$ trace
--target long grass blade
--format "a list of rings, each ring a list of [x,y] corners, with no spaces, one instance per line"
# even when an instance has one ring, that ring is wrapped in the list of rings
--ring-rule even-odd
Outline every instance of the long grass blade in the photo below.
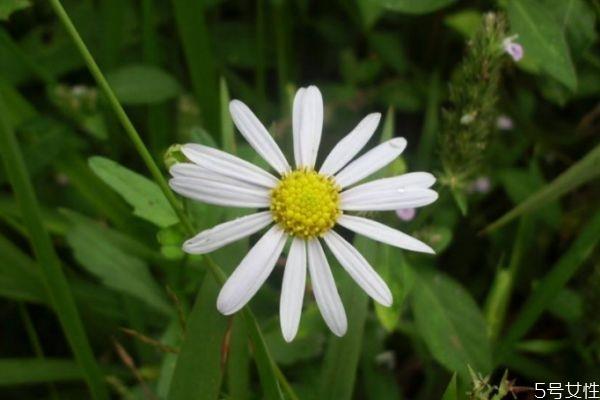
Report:
[[[486,227],[483,232],[488,233],[497,229],[503,226],[517,217],[535,210],[558,198],[584,184],[600,176],[600,143],[581,159],[565,171],[550,183],[494,222]]]
[[[555,296],[566,284],[589,257],[600,240],[600,210],[590,220],[566,253],[560,259],[540,282],[524,305],[498,348],[498,355],[504,359],[507,351],[512,347],[525,335],[551,303]]]
[[[11,126],[9,125],[3,100],[0,93],[0,143],[3,150],[2,155],[6,171],[8,172],[15,194],[20,205],[23,221],[28,231],[30,241],[43,272],[44,278],[54,309],[57,314],[66,337],[77,360],[94,399],[107,399],[108,395],[100,369],[95,359],[69,286],[65,276],[59,259],[53,248],[51,240],[43,224],[40,208],[27,171],[20,148]]]

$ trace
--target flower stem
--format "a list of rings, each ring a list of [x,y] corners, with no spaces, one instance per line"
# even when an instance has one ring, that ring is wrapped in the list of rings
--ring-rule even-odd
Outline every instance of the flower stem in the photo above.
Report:
[[[161,172],[123,108],[119,102],[107,81],[79,34],[59,0],[49,0],[58,17],[73,40],[100,89],[108,100],[116,115],[156,182],[174,210],[185,229],[190,235],[195,233],[193,226],[187,216],[182,205],[174,196]],[[254,344],[262,346],[271,364],[272,374],[277,375],[288,395],[292,399],[297,398],[288,382],[275,364],[267,348],[258,322],[247,305],[242,311],[245,317],[252,322],[248,324],[250,328],[250,337],[255,341],[261,341]],[[222,284],[226,281],[226,276],[222,269],[206,254],[203,258],[207,267],[218,282]]]
[[[30,180],[20,148],[13,130],[8,120],[8,111],[0,92],[0,146],[5,167],[13,188],[20,210],[23,222],[27,230],[30,243],[35,253],[53,308],[57,315],[63,330],[90,390],[92,398],[96,400],[109,399],[101,371],[95,359],[84,328],[70,288],[59,259],[54,250],[51,239],[43,224],[40,207]]]
[[[193,227],[185,215],[183,208],[169,188],[167,182],[153,158],[143,142],[139,134],[133,125],[101,71],[59,0],[49,0],[51,5],[79,51],[100,89],[105,96],[127,134],[130,138],[152,176],[158,185],[176,213],[184,227],[190,234],[194,232]]]

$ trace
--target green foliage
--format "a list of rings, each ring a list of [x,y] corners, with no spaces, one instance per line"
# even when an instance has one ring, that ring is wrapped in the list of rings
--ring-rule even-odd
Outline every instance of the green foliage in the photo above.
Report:
[[[172,99],[178,95],[181,91],[178,83],[172,76],[158,67],[146,65],[128,65],[110,72],[106,76],[117,97],[121,103],[129,105],[151,104],[163,102]]]
[[[427,269],[415,272],[415,284],[412,294],[412,303],[417,329],[433,355],[438,361],[451,371],[455,371],[465,379],[469,377],[468,367],[473,368],[480,373],[488,373],[492,367],[492,355],[485,321],[477,305],[470,295],[457,283],[450,278],[440,273],[435,273]]]
[[[8,20],[11,15],[16,12],[27,8],[31,6],[30,0],[5,0],[0,5],[0,20]]]
[[[123,197],[133,208],[133,213],[138,216],[160,227],[165,228],[177,222],[177,217],[169,205],[166,199],[156,184],[147,178],[132,171],[107,158],[96,156],[89,159],[89,165],[96,175]]]
[[[542,70],[574,91],[577,85],[577,78],[565,36],[564,27],[557,23],[551,11],[559,1],[547,8],[543,1],[521,0],[508,1],[507,11],[510,21],[511,31],[518,34],[518,40],[524,47],[525,57],[530,59],[534,66]],[[559,13],[567,24],[569,12],[565,14]],[[564,4],[573,2],[569,1],[560,3]]]
[[[372,400],[497,400],[511,398],[536,382],[586,380],[600,375],[598,232],[598,99],[600,92],[597,21],[599,7],[596,0],[367,0],[312,2],[303,0],[240,2],[184,0],[0,1],[0,184],[0,313],[4,321],[0,346],[0,399],[69,398],[287,400],[359,399]],[[435,174],[439,199],[406,222],[393,212],[364,214],[429,244],[437,254],[423,255],[382,244],[339,228],[335,230],[356,245],[389,286],[395,302],[388,308],[372,302],[332,257],[327,253],[348,317],[348,332],[342,339],[330,334],[320,315],[308,276],[300,328],[292,344],[282,339],[278,310],[287,248],[249,306],[233,316],[223,317],[214,306],[219,289],[262,231],[210,254],[192,255],[183,252],[182,243],[202,230],[249,213],[180,198],[169,189],[167,171],[174,163],[186,161],[180,147],[189,141],[222,149],[269,170],[268,165],[238,133],[227,110],[230,99],[242,99],[263,122],[289,160],[292,153],[292,103],[296,87],[317,84],[325,97],[324,127],[318,161],[369,112],[385,113],[385,117],[364,151],[381,141],[402,135],[409,142],[404,154],[371,179],[422,170]],[[515,62],[502,48],[505,38],[523,46],[524,58]]]

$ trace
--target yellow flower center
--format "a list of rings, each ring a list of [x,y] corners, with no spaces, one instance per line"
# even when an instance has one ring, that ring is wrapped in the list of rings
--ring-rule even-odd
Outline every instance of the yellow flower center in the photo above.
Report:
[[[340,189],[331,178],[320,174],[313,170],[299,169],[285,175],[271,193],[271,204],[270,209],[274,219],[288,234],[305,238],[310,238],[322,235],[333,227],[341,212],[339,207]]]

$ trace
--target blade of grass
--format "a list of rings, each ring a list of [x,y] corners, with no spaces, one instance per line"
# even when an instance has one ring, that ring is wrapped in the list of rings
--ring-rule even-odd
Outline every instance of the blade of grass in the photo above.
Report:
[[[588,222],[572,245],[540,282],[523,306],[509,330],[498,347],[497,355],[504,361],[513,346],[525,335],[551,303],[555,296],[567,283],[593,252],[594,248],[600,240],[600,210]]]
[[[71,360],[53,359],[43,359],[16,358],[12,359],[0,359],[0,371],[3,371],[0,375],[0,386],[31,384],[35,384],[48,382],[81,380],[83,376],[82,371],[76,362]]]
[[[173,375],[167,400],[211,400],[218,399],[221,385],[223,364],[222,355],[223,340],[228,327],[227,318],[220,314],[213,305],[220,286],[212,279],[204,279],[195,304],[188,318],[186,338],[182,345]]]
[[[349,400],[353,394],[360,356],[365,322],[367,315],[369,299],[363,290],[351,279],[349,275],[344,273],[341,279],[337,280],[342,298],[346,308],[348,323],[348,332],[341,338],[337,338],[332,335],[325,356],[324,366],[321,373],[320,392],[319,398],[324,399]],[[374,260],[377,254],[377,243],[362,237],[357,237],[355,244],[358,250],[369,260]]]
[[[418,167],[423,170],[429,169],[431,161],[431,158],[434,154],[434,148],[436,141],[436,135],[439,128],[439,116],[440,98],[441,94],[439,72],[435,71],[431,76],[429,86],[427,97],[427,102],[421,136],[418,149]]]
[[[230,97],[228,87],[225,78],[221,78],[220,83],[220,90],[221,116],[221,141],[223,150],[232,154],[236,154],[235,132],[232,119],[228,116],[228,105],[230,101]]]
[[[134,126],[129,119],[127,115],[82,39],[59,0],[49,0],[52,7],[77,47],[102,92],[106,97],[122,125],[150,172],[153,178],[158,185],[177,215],[185,230],[191,236],[195,231],[184,210],[181,203],[177,200]],[[264,372],[268,370],[270,379],[274,381],[280,380],[289,397],[294,398],[295,396],[291,387],[281,372],[272,360],[257,321],[247,305],[242,311],[245,317],[254,323],[248,324],[250,337],[255,346],[263,348],[266,355],[271,362],[261,368]],[[208,256],[204,256],[203,260],[206,266],[218,283],[224,283],[226,276],[220,267]],[[187,333],[192,336],[192,331]]]
[[[497,229],[503,226],[517,217],[527,213],[538,209],[548,203],[559,198],[565,194],[590,181],[600,176],[600,143],[581,159],[570,167],[542,189],[532,195],[523,202],[486,227],[483,232],[488,233]]]
[[[256,57],[255,80],[257,96],[259,102],[258,113],[263,114],[266,106],[266,65],[265,28],[265,0],[256,0],[256,44],[257,52]]]
[[[28,175],[20,148],[13,131],[8,121],[2,96],[0,93],[0,142],[3,150],[2,157],[20,207],[24,223],[29,233],[30,241],[41,267],[48,292],[66,337],[77,360],[94,399],[108,399],[108,395],[100,369],[95,359],[89,343],[78,311],[59,259],[53,248],[50,237],[44,227],[40,209],[35,193]]]
[[[215,138],[219,138],[220,128],[220,114],[218,79],[213,56],[210,46],[209,36],[205,21],[204,0],[172,0],[177,27],[187,62],[193,88],[201,110],[202,117],[208,130]]]
[[[227,366],[228,370],[228,393],[230,398],[238,400],[248,400],[250,397],[250,359],[248,349],[248,337],[246,327],[244,321],[238,318],[234,318],[232,325],[231,337],[229,355]]]

